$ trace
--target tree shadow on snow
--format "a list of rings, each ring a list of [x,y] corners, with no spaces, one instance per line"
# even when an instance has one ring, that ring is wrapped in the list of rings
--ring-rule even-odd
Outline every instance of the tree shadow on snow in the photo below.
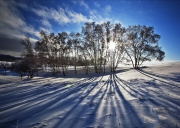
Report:
[[[126,81],[120,78],[117,73],[106,73],[106,75],[98,74],[97,75],[77,80],[72,82],[68,81],[62,81],[57,78],[45,79],[39,78],[31,82],[21,82],[22,86],[18,86],[16,87],[13,94],[13,89],[3,90],[2,92],[0,88],[0,121],[0,127],[5,126],[9,123],[8,119],[13,120],[16,115],[18,116],[19,126],[24,127],[21,123],[30,125],[30,127],[44,127],[43,123],[37,123],[43,120],[46,120],[46,122],[54,123],[50,126],[54,128],[61,127],[65,128],[88,127],[145,127],[145,123],[148,122],[142,117],[141,112],[148,113],[148,112],[153,115],[154,107],[164,107],[168,113],[171,120],[179,120],[179,117],[174,115],[176,112],[180,114],[179,108],[176,106],[180,106],[180,102],[179,99],[171,97],[171,93],[175,93],[172,91],[178,91],[179,87],[177,90],[168,90],[172,86],[168,86],[169,88],[164,88],[161,83],[169,84],[164,81],[159,80],[159,83],[156,83],[157,79],[150,75],[141,71],[138,72],[142,73],[154,79],[151,81],[143,79],[135,79],[130,81]],[[128,71],[132,69],[123,69],[118,71],[118,73]],[[154,116],[158,118],[157,112]],[[170,127],[171,127],[171,124],[166,124]],[[140,113],[139,114],[139,109],[142,109]],[[166,123],[165,121],[161,121],[162,123]],[[170,96],[167,95],[167,91],[170,95]],[[140,108],[136,107],[137,104]],[[43,80],[40,82],[37,80]],[[155,127],[150,125],[148,126]]]
[[[153,76],[167,80],[176,81],[174,82],[179,82],[180,84],[180,73],[172,73],[171,72],[172,76],[162,75],[152,72],[149,72],[142,69],[144,68],[139,68],[141,69],[136,70],[144,74],[151,76]]]

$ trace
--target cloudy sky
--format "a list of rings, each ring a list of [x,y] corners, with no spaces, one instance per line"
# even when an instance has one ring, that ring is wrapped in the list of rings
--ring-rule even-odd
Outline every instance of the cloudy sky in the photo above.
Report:
[[[22,51],[22,47],[19,42],[25,35],[29,35],[33,43],[37,41],[39,37],[40,30],[44,30],[47,32],[52,32],[56,33],[64,31],[69,32],[80,32],[82,25],[86,22],[91,22],[102,23],[108,21],[112,23],[120,23],[126,27],[129,25],[142,25],[153,26],[155,29],[155,33],[160,34],[161,38],[159,44],[165,52],[166,56],[165,60],[180,60],[180,0],[36,0],[33,1],[29,0],[15,0],[0,0],[0,54],[7,54],[17,56],[19,56]]]

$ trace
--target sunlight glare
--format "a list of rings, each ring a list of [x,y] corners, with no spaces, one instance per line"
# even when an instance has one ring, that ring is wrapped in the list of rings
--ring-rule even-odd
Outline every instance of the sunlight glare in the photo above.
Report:
[[[115,49],[115,43],[114,42],[110,42],[109,47],[112,51],[113,50]]]

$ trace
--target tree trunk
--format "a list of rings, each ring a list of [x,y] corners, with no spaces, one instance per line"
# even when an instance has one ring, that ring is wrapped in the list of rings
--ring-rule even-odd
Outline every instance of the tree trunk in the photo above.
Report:
[[[63,75],[66,76],[64,69],[64,66],[63,69]]]
[[[30,78],[33,78],[33,72],[31,72]]]
[[[76,65],[75,66],[75,74],[77,74]],[[76,62],[75,61],[75,63],[76,63]]]
[[[105,72],[105,63],[104,65],[104,74]]]
[[[88,73],[88,68],[86,66],[86,76]]]
[[[4,75],[6,75],[6,68],[4,71]]]
[[[76,49],[75,52],[75,75],[77,73],[76,68]]]

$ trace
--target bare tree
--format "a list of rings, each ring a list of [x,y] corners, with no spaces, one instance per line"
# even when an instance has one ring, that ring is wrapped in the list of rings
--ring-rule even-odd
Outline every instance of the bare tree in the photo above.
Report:
[[[12,63],[10,68],[11,72],[15,72],[21,75],[21,80],[24,75],[25,77],[25,74],[29,72],[31,70],[27,62],[28,61],[21,60],[19,61],[15,61],[17,62]],[[29,75],[28,76],[29,78]]]
[[[96,33],[94,32],[95,28],[95,22],[91,22],[93,23],[85,23],[85,26],[82,27],[82,33],[84,34],[85,38],[84,37],[85,41],[89,43],[89,48],[90,46],[91,53],[90,53],[92,58],[95,72],[98,73],[97,66],[97,62],[98,56],[97,58],[98,53],[97,48],[95,37],[97,35],[95,35]]]
[[[40,33],[41,37],[41,39],[35,43],[35,49],[38,54],[38,59],[41,65],[44,66],[45,66],[45,68],[47,67],[50,62],[49,62],[50,60],[49,59],[51,54],[50,53],[50,49],[49,40],[48,36],[45,31],[41,31]]]
[[[113,28],[112,24],[109,23],[111,22],[106,22],[105,24],[104,22],[105,32],[105,47],[106,47],[104,59],[104,64],[103,62],[104,68],[104,73],[105,71],[105,65],[106,65],[109,60],[110,62],[110,52],[109,47],[110,41],[112,38],[112,26]],[[110,68],[110,71],[112,71],[112,65]]]
[[[6,75],[6,72],[10,66],[11,65],[7,62],[0,62],[0,68],[4,69],[3,73],[4,71],[4,75]]]
[[[74,60],[73,65],[74,65],[75,75],[77,72],[77,68],[76,70],[78,59],[79,50],[80,46],[81,38],[81,34],[79,33],[72,33],[74,32],[70,33],[70,40],[72,44],[72,51],[74,55],[73,56]]]
[[[114,28],[113,29],[113,43],[115,44],[115,48],[111,51],[113,51],[112,54],[112,59],[111,57],[112,61],[112,66],[111,64],[112,68],[111,66],[113,72],[115,72],[117,67],[119,63],[123,61],[124,57],[124,52],[125,54],[124,50],[125,36],[126,31],[124,27],[123,28],[121,24],[115,24]]]
[[[99,24],[95,25],[95,27],[94,31],[95,37],[96,44],[95,42],[97,54],[98,69],[99,74],[101,71],[102,73],[102,62],[104,47],[103,48],[104,44],[103,46],[104,40],[104,36],[103,25],[102,24]]]
[[[65,76],[67,72],[67,67],[69,62],[68,61],[71,51],[71,43],[72,42],[68,41],[68,34],[65,32],[61,32],[63,33],[58,33],[57,39],[59,46],[59,56],[60,64],[62,68],[63,74]]]
[[[158,42],[160,38],[160,35],[154,33],[154,28],[152,27],[146,27],[145,25],[143,26],[137,25],[139,26],[129,26],[127,29],[127,41],[125,49],[126,53],[130,60],[134,68],[138,68],[144,61],[150,61],[154,58],[155,58],[160,61],[165,57],[165,53],[160,49],[162,48],[158,46]]]
[[[24,53],[23,51],[22,55],[24,59],[23,62],[24,60],[26,65],[27,64],[29,68],[29,71],[28,71],[32,79],[33,77],[35,72],[37,72],[38,75],[38,68],[37,57],[33,50],[32,45],[28,36],[24,36],[26,37],[19,42],[24,46],[25,51],[24,49]]]
[[[89,65],[92,64],[96,73],[100,73],[103,72],[103,67],[105,73],[105,67],[109,61],[110,67],[110,71],[115,72],[119,64],[126,58],[127,61],[132,63],[133,67],[137,68],[145,61],[149,61],[154,58],[158,60],[162,60],[165,54],[158,45],[158,42],[160,38],[160,35],[154,33],[154,27],[138,26],[130,26],[126,29],[120,24],[116,24],[114,25],[108,22],[101,24],[94,24],[96,22],[86,23],[82,28],[82,34],[78,33],[70,33],[69,36],[66,32],[62,32],[55,35],[54,33],[48,34],[43,31],[40,32],[41,36],[40,40],[36,42],[35,46],[36,54],[34,52],[28,38],[25,39],[22,43],[25,47],[27,53],[24,53],[26,60],[36,60],[34,65],[38,66],[39,65],[43,65],[51,67],[54,74],[57,74],[57,71],[61,69],[64,76],[68,73],[68,66],[73,65],[75,74],[77,73],[77,66],[83,65],[86,70],[86,75],[89,69]],[[115,44],[115,48],[111,49],[110,50],[109,46],[112,42]]]
[[[85,74],[87,75],[90,70],[89,65],[90,65],[90,61],[92,57],[91,51],[88,49],[90,48],[88,43],[87,42],[83,42],[81,46],[80,47],[80,52],[83,54],[80,55],[80,59],[79,60],[84,67]]]

